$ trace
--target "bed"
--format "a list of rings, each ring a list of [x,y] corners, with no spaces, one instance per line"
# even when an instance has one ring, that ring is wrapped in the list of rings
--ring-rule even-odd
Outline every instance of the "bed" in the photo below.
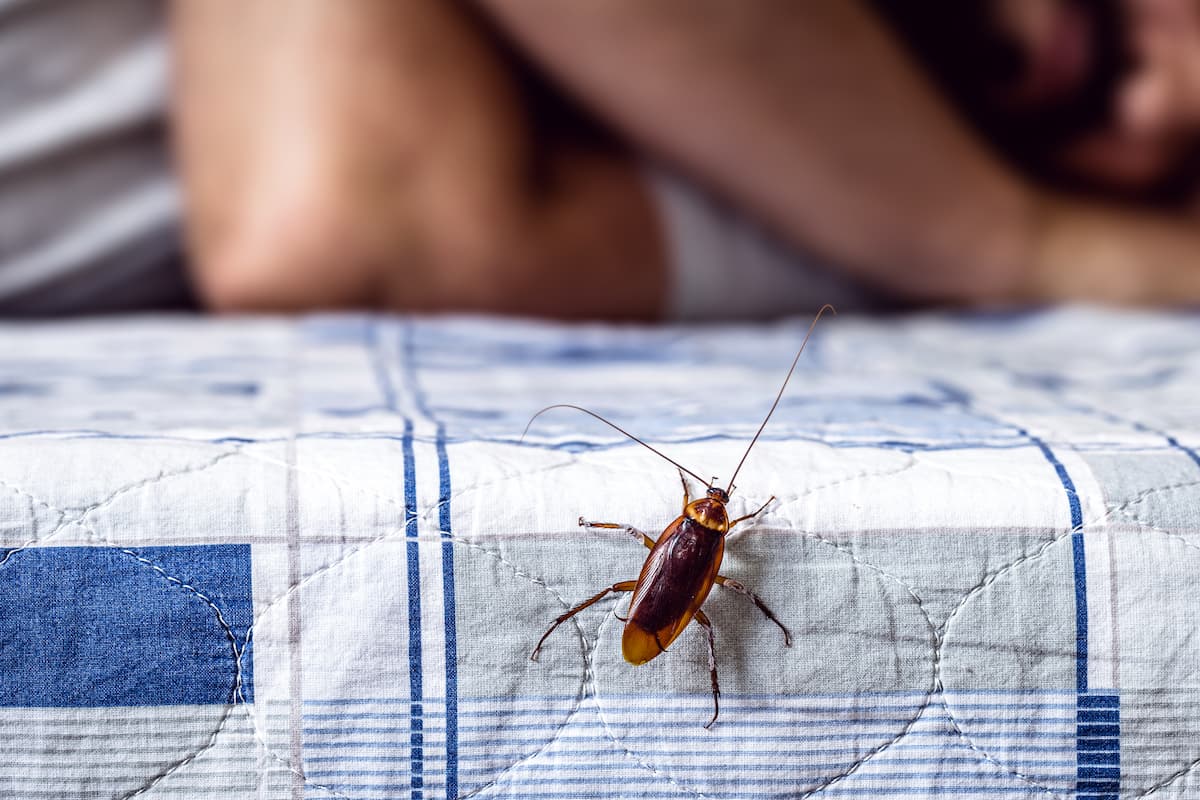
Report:
[[[744,598],[716,586],[705,606],[715,630],[722,713],[713,728],[706,638],[695,624],[662,656],[636,669],[620,657],[627,594],[602,600],[553,632],[536,663],[528,655],[553,619],[615,581],[635,579],[648,551],[622,532],[580,528],[579,518],[628,524],[656,536],[680,511],[683,494],[676,468],[602,424],[567,408],[548,411],[521,437],[533,412],[552,403],[580,403],[645,439],[699,475],[724,483],[769,406],[810,320],[721,327],[563,325],[470,317],[320,316],[285,318],[140,317],[0,326],[0,798],[600,798],[1080,798],[1200,797],[1200,502],[1200,316],[1067,308],[1007,314],[836,317],[819,326],[778,409],[741,473],[729,509],[739,516],[777,498],[730,536],[722,572],[754,589],[790,629],[794,646]]]

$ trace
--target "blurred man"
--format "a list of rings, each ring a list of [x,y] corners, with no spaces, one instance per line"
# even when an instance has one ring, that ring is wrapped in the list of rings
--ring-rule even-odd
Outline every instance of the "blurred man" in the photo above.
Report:
[[[460,309],[602,318],[761,316],[808,309],[828,299],[845,305],[1026,303],[1076,299],[1173,305],[1200,301],[1200,230],[1182,211],[1190,191],[1200,92],[1196,0],[1121,0],[1106,4],[1051,0],[814,0],[654,0],[479,0],[475,1],[175,0],[172,32],[176,68],[174,115],[192,270],[200,295],[211,308],[240,310],[357,307],[427,310]],[[6,266],[0,249],[0,297]]]

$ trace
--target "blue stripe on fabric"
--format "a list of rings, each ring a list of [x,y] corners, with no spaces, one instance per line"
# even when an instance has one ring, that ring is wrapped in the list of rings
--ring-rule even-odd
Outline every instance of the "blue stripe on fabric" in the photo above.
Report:
[[[1104,764],[1119,767],[1120,757],[1119,742],[1119,696],[1115,694],[1091,695],[1081,694],[1078,699],[1080,723],[1113,723],[1115,729],[1110,737],[1088,736],[1093,729],[1080,726],[1077,760],[1080,765]],[[1080,404],[1071,404],[1072,408],[1097,415],[1107,420],[1129,426],[1138,431],[1162,437],[1170,447],[1184,454],[1196,465],[1200,467],[1200,455],[1194,449],[1182,444],[1174,436],[1136,420],[1132,420],[1107,411]],[[1105,790],[1106,793],[1079,795],[1079,800],[1114,800],[1117,796],[1116,790]],[[1084,769],[1081,765],[1079,778],[1085,778]],[[1119,778],[1119,770],[1115,776]]]
[[[401,763],[407,760],[408,754],[402,751],[392,754],[378,752],[375,748],[383,749],[399,747],[396,743],[379,742],[370,744],[353,743],[354,747],[369,748],[369,752],[349,758],[345,755],[306,755],[306,763],[325,763],[344,764],[351,760],[355,763]],[[569,737],[566,741],[579,743],[583,746],[573,746],[570,752],[573,757],[603,757],[612,754],[611,743],[602,735],[589,737]],[[952,748],[970,752],[971,747],[953,739],[957,734],[944,731],[945,741],[924,743],[915,742],[893,745],[888,752],[933,751],[941,753]],[[851,761],[862,753],[852,744],[844,747],[800,748],[787,751],[794,757],[850,755]],[[1046,746],[1024,744],[1009,752],[1027,754],[1061,754],[1069,756],[1075,753],[1074,745]],[[494,758],[505,751],[491,744],[486,750],[475,755],[466,754],[459,757],[465,762],[486,758]],[[762,755],[778,755],[778,750],[761,751],[746,748],[738,750],[747,756]],[[528,742],[520,742],[513,746],[514,756],[518,757],[527,750]],[[426,757],[427,762],[438,761],[440,757],[435,753]],[[765,737],[761,741],[775,743],[775,738]],[[346,749],[329,745],[329,749]],[[470,768],[462,768],[465,773]]]
[[[1067,494],[1070,510],[1072,529],[1079,529],[1083,524],[1081,505],[1076,488],[1065,467],[1058,459],[1053,452],[1043,441],[1024,430],[1020,429],[1021,433],[1037,446],[1054,469]]]
[[[1005,785],[983,786],[974,781],[974,785],[911,785],[838,787],[832,786],[820,790],[820,797],[835,796],[853,798],[867,796],[893,797],[898,799],[911,798],[918,789],[920,797],[1002,795],[1013,796],[1020,794],[1028,799],[1030,790],[1027,785]],[[503,795],[519,797],[523,800],[596,800],[596,789],[584,787],[579,789],[551,788],[561,782],[550,780],[541,781],[512,779],[504,781],[504,788],[513,794]],[[640,800],[693,800],[698,795],[678,790],[662,790],[655,788],[640,788],[635,796]],[[778,791],[771,791],[768,787],[767,791],[758,790],[739,793],[740,797],[768,800],[779,797]],[[380,800],[388,795],[372,794],[355,796],[341,794],[348,800]],[[358,791],[387,792],[386,786],[367,785]],[[612,789],[611,784],[602,780],[591,779],[604,789]],[[1102,795],[1101,800],[1107,800],[1108,796]],[[1086,800],[1082,794],[1078,800]],[[919,779],[920,775],[908,777]]]
[[[1193,449],[1181,444],[1178,440],[1171,436],[1160,432],[1170,446],[1179,450],[1186,454],[1197,466],[1200,466],[1200,455]]]
[[[347,763],[360,764],[392,765],[395,772],[406,774],[403,770],[407,755],[367,755],[349,758],[345,755],[306,756],[306,764],[325,764],[343,768]],[[525,762],[521,771],[554,771],[567,768],[576,769],[586,768],[613,756],[613,750],[610,744],[603,747],[572,749],[571,756],[596,759],[589,762],[555,762],[551,763]],[[463,758],[462,774],[484,775],[495,772],[495,753],[480,753],[475,759]],[[896,759],[878,762],[883,765],[908,763],[916,765],[967,764],[979,764],[978,756],[946,759],[934,756],[924,759]],[[1067,758],[1058,760],[1014,759],[1005,762],[1013,768],[1036,767],[1049,767],[1069,770],[1074,762]],[[847,760],[827,763],[817,762],[804,765],[814,769],[844,767],[848,760],[851,764],[861,756],[861,750],[848,748],[833,755],[845,755]],[[367,774],[371,770],[339,770],[351,774]],[[760,751],[758,755],[779,756],[778,751]],[[309,770],[305,774],[314,779],[321,771]],[[942,744],[922,749],[943,751]],[[431,753],[425,760],[433,763],[439,758]],[[520,758],[521,752],[511,754],[515,758]],[[778,770],[781,766],[777,763],[770,766]],[[804,754],[788,753],[798,758]],[[472,765],[472,760],[484,762]]]
[[[458,743],[457,650],[457,632],[454,561],[451,525],[451,479],[445,437],[445,426],[439,423],[437,445],[440,481],[439,501],[440,505],[439,523],[443,539],[442,548],[446,691],[445,702],[446,800],[455,800],[458,795]]]
[[[1120,753],[1119,696],[1115,694],[1080,695],[1077,728],[1077,784],[1078,800],[1090,797],[1094,800],[1117,800],[1120,780]]]
[[[1138,431],[1162,437],[1171,448],[1178,450],[1188,456],[1196,465],[1200,467],[1200,455],[1193,449],[1182,444],[1174,437],[1162,430],[1149,426],[1142,422],[1124,417],[1114,413],[1081,403],[1068,403],[1067,407],[1080,411],[1098,416],[1109,421],[1122,425],[1127,425]]]
[[[1088,622],[1086,576],[1086,560],[1083,536],[1081,530],[1075,530],[1071,537],[1072,547],[1076,613],[1076,676],[1078,693],[1082,696],[1088,691]]]
[[[1084,695],[1079,698],[1078,705],[1080,709],[1093,709],[1097,708],[1116,709],[1119,707],[1119,697],[1115,695]]]
[[[1098,795],[1103,798],[1110,796],[1116,800],[1120,787],[1119,780],[1080,780],[1077,784],[1077,790],[1103,794]]]
[[[626,777],[618,775],[599,776],[584,775],[580,776],[524,776],[504,780],[505,784],[514,788],[525,787],[588,786],[611,789],[613,782]],[[708,775],[707,780],[713,784],[736,784],[740,787],[756,787],[755,796],[779,797],[780,777],[752,778],[740,776],[732,772]],[[860,771],[855,774],[854,782],[888,782],[929,780],[921,774],[908,772],[868,773]],[[338,784],[339,791],[380,792],[391,793],[405,786],[402,781],[391,782],[383,780],[377,782]],[[938,771],[937,778],[946,781],[978,781],[981,775],[979,770]],[[877,793],[895,793],[898,797],[912,798],[914,788],[920,788],[922,796],[926,787],[896,786],[892,787],[859,787],[858,791],[870,791],[874,788]],[[931,786],[935,793],[950,790],[951,785]],[[1013,787],[994,786],[993,790],[1011,791]],[[1106,781],[1091,782],[1097,788],[1108,785]],[[1049,782],[1054,776],[1036,776],[1030,776]],[[844,768],[848,765],[837,765],[832,769]],[[640,792],[635,797],[644,797]],[[704,765],[710,771],[712,766]]]
[[[1077,693],[1081,696],[1087,692],[1088,684],[1087,668],[1088,626],[1085,552],[1081,528],[1083,524],[1081,505],[1076,488],[1065,467],[1042,440],[1023,429],[1019,429],[1021,434],[1035,444],[1054,469],[1067,495],[1072,525],[1072,546],[1076,611],[1076,671]]]
[[[447,433],[445,425],[435,418],[418,376],[415,341],[415,325],[409,321],[402,330],[403,346],[408,380],[417,410],[424,416],[437,424],[435,444],[439,471],[439,527],[442,539],[443,614],[445,648],[444,653],[446,687],[445,706],[446,800],[456,800],[458,793],[458,743],[457,650],[457,629],[454,560],[451,523],[451,477],[447,448]]]
[[[1083,752],[1078,754],[1077,759],[1077,763],[1081,765],[1119,765],[1119,754],[1115,751],[1096,751],[1094,752]]]
[[[945,694],[952,697],[965,696],[991,696],[1000,695],[1042,697],[1055,697],[1062,696],[1065,701],[1074,702],[1076,690],[1052,687],[1043,689],[989,689],[985,688],[955,689]],[[827,698],[840,699],[911,697],[923,705],[928,693],[924,691],[900,690],[879,690],[873,691],[838,692],[806,692],[801,697],[823,699]],[[307,705],[406,704],[408,700],[404,697],[373,697],[363,698],[307,699],[303,702]],[[492,697],[474,698],[474,702],[519,701],[568,701],[573,703],[578,700],[578,694],[506,694],[501,698]],[[778,693],[751,692],[729,693],[722,692],[721,699],[752,700],[767,701],[772,708],[783,699]],[[657,700],[667,696],[662,693],[613,692],[604,694],[606,698],[625,701]],[[700,701],[710,695],[676,693],[669,696]],[[997,707],[1009,707],[1007,703]],[[1075,708],[1074,704],[1063,708]]]
[[[410,708],[412,735],[411,767],[412,783],[412,800],[421,800],[420,784],[423,773],[423,751],[421,734],[417,732],[421,727],[423,696],[422,675],[421,600],[419,550],[416,538],[418,530],[415,456],[413,442],[413,421],[406,418],[402,443],[404,466],[405,498],[405,521],[407,560],[409,644]]]
[[[306,775],[313,779],[339,778],[404,777],[408,772],[401,768],[346,768],[344,759],[335,758],[336,768],[306,770]],[[961,765],[977,768],[971,773],[977,775],[981,762],[978,756],[952,758],[938,757],[883,758],[874,763],[880,768],[904,765],[944,767],[948,765]],[[522,772],[554,772],[592,769],[605,766],[595,760],[574,762],[556,760],[546,763],[532,762],[522,763]],[[1021,768],[1040,767],[1068,769],[1075,765],[1070,759],[1047,760],[1005,759],[1008,766]],[[773,763],[739,763],[737,769],[743,771],[780,771],[779,751],[764,751],[765,755],[774,756],[777,760]],[[496,771],[493,753],[484,753],[479,757],[486,762],[473,767],[464,767],[464,772],[486,774]],[[839,770],[847,767],[847,760],[826,762],[803,762],[803,768],[809,770]],[[713,770],[714,763],[672,764],[671,770],[679,772],[704,772]],[[861,751],[847,748],[844,754],[851,763]],[[590,751],[595,756],[613,755],[612,748]],[[738,750],[737,757],[744,758],[745,754]],[[632,763],[630,769],[638,769]],[[367,759],[354,759],[361,762]],[[371,760],[379,764],[378,759]]]
[[[910,716],[897,717],[855,716],[852,722],[835,718],[809,719],[800,724],[786,717],[754,720],[754,727],[816,728],[823,727],[852,727],[856,725],[874,725],[903,724],[911,720]],[[519,717],[545,718],[549,714],[563,713],[563,709],[538,709],[525,712],[507,710],[500,712],[460,712],[458,716],[468,718],[487,718],[497,725],[501,719],[506,730],[537,730],[558,728],[561,723],[556,719],[528,722],[513,722]],[[304,719],[315,722],[391,722],[404,723],[410,715],[403,712],[390,713],[307,714]],[[1034,725],[1050,722],[1070,723],[1072,718],[1022,714],[996,717],[971,717],[972,725],[1011,725],[1015,724]],[[663,728],[694,726],[694,716],[702,711],[692,708],[672,710],[678,718],[668,719],[667,709],[655,709],[656,725]],[[309,728],[313,733],[331,733],[347,730],[344,726]],[[924,714],[921,719],[926,722],[949,722],[950,718],[944,715]],[[814,713],[811,709],[786,709],[789,715],[806,715]],[[444,717],[447,713],[425,710],[423,716],[429,718]],[[492,726],[486,725],[462,726],[460,730],[485,730]],[[640,710],[631,708],[626,710],[610,709],[611,714],[631,713]],[[378,730],[398,730],[407,726],[399,724],[395,727],[378,727]],[[831,715],[843,712],[827,709],[816,712]],[[369,725],[359,727],[364,730],[377,728]]]
[[[852,723],[834,719],[808,720],[799,726],[793,719],[754,720],[754,729],[797,729],[851,728],[857,725],[902,725],[908,722],[909,718],[858,718]],[[552,731],[561,726],[561,721],[555,720],[521,723],[498,721],[509,717],[498,718],[490,723],[460,726],[460,732],[485,732],[502,728],[506,731]],[[398,733],[408,729],[407,725],[366,725],[323,727],[305,727],[305,733],[313,735],[366,735],[374,733]],[[695,725],[695,720],[686,718],[671,720],[656,718],[656,727],[662,729],[692,729]],[[1011,718],[992,721],[1004,724],[1028,724],[1045,723],[1047,719],[1029,718]],[[1118,726],[1090,726],[1095,729],[1085,734],[1081,729],[1080,735],[1095,736],[1115,735],[1104,732],[1110,728],[1114,729]],[[977,719],[972,719],[972,724],[986,724]],[[945,717],[931,721],[949,722]],[[702,712],[691,711],[693,717]]]
[[[131,434],[91,429],[35,429],[0,433],[0,440],[46,437],[58,440],[100,440],[161,442],[262,444],[283,442],[289,439],[324,439],[342,441],[400,439],[400,433],[393,431],[355,431],[314,429],[299,433],[295,437],[267,436],[252,437],[240,436],[199,437],[152,434]],[[765,436],[762,441],[810,442],[838,449],[891,449],[903,452],[959,452],[975,450],[1012,450],[1029,446],[1027,441],[1000,442],[964,439],[941,443],[892,440],[844,439],[794,434],[785,437],[771,438]],[[633,446],[623,442],[587,442],[583,441],[544,443],[527,440],[521,446],[547,451],[586,451],[601,452]],[[1081,452],[1158,452],[1157,448],[1120,442],[1105,442],[1093,441],[1074,446]],[[516,444],[518,440],[502,436],[447,436],[448,443]],[[744,442],[744,437],[721,435],[672,438],[671,443],[675,445],[725,441]],[[349,410],[353,414],[366,414],[397,409],[371,406]],[[345,415],[338,409],[318,409],[318,413],[327,413],[331,416]],[[430,441],[418,436],[419,441]]]
[[[865,738],[886,738],[895,734],[892,730],[869,730],[853,732],[805,735],[739,735],[739,741],[751,743],[787,743],[855,741]],[[340,749],[345,748],[380,748],[407,747],[407,742],[391,740],[366,739],[358,741],[342,740],[306,743],[306,748]],[[693,736],[654,734],[632,734],[622,737],[622,741],[628,743],[640,742],[666,744],[694,745],[696,741]],[[1024,741],[1049,740],[1059,740],[1065,743],[1062,747],[1053,747],[1054,752],[1073,752],[1074,733],[1053,733],[1036,731],[1023,733],[1020,738]],[[938,730],[911,730],[904,735],[914,740],[928,738],[952,738],[956,733],[948,729]],[[600,729],[578,734],[562,734],[554,738],[559,742],[583,742],[594,741],[605,732]],[[1013,733],[1005,731],[971,733],[973,739],[987,739],[1012,740]],[[473,746],[496,749],[496,742],[485,742]],[[1025,750],[1050,751],[1045,748],[1028,745],[1022,745]],[[583,725],[579,723],[574,727],[583,729]]]
[[[352,711],[305,714],[306,720],[320,721],[343,720],[400,720],[409,718],[408,711]],[[508,719],[524,716],[544,717],[558,709],[540,707],[523,709],[517,708],[505,708],[501,710],[485,710],[457,709],[458,718],[481,717],[491,717]],[[1029,723],[1042,722],[1051,719],[1069,720],[1070,716],[1050,717],[1044,713],[1022,714],[991,717],[972,717],[972,721]],[[842,714],[843,709],[815,706],[782,706],[778,711],[797,715]],[[913,712],[914,706],[874,706],[854,708],[856,714],[867,710],[881,712]],[[980,704],[955,704],[956,709],[991,709],[1028,710],[1023,706]],[[663,717],[673,715],[690,715],[695,713],[695,708],[657,708],[655,714]],[[1076,710],[1075,704],[1067,705],[1056,704],[1036,707],[1042,711],[1052,710]],[[425,709],[424,717],[445,717],[445,712]],[[742,711],[752,713],[761,709],[749,708]],[[925,714],[922,719],[929,719],[933,715]],[[1090,713],[1086,710],[1077,713]]]
[[[1119,735],[1119,696],[1112,694],[1088,694],[1088,625],[1086,559],[1081,503],[1075,486],[1065,467],[1043,441],[1022,430],[1023,434],[1038,447],[1054,469],[1068,497],[1072,527],[1071,537],[1075,602],[1077,719],[1076,742],[1077,773],[1076,790],[1077,798],[1091,797],[1097,800],[1116,800],[1120,782]],[[1105,748],[1106,761],[1101,762],[1085,754],[1095,752],[1100,741],[1111,742],[1111,749]]]
[[[1082,736],[1078,738],[1078,748],[1080,752],[1089,751],[1110,751],[1119,754],[1119,739],[1115,738],[1110,738],[1088,737]]]
[[[1111,736],[1112,739],[1121,739],[1121,727],[1116,724],[1082,724],[1079,727],[1079,735],[1085,738],[1091,738],[1091,736]]]

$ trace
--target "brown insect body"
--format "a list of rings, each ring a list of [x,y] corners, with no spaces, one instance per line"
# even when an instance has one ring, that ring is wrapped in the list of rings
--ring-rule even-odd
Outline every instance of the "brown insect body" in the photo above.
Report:
[[[786,647],[792,645],[788,630],[758,596],[739,582],[719,575],[727,533],[742,521],[755,519],[774,500],[774,496],[752,513],[730,520],[726,508],[738,474],[778,404],[817,321],[829,305],[819,310],[771,407],[732,474],[727,490],[714,486],[715,479],[706,483],[706,496],[691,502],[684,472],[703,483],[703,479],[642,440],[590,410],[575,405],[561,404],[546,407],[533,416],[525,432],[537,417],[553,408],[572,408],[596,418],[679,468],[683,489],[683,512],[655,540],[630,525],[607,522],[589,522],[580,517],[579,524],[587,529],[612,529],[625,531],[650,550],[637,580],[619,581],[560,615],[543,635],[529,657],[536,661],[545,641],[558,626],[614,592],[633,592],[622,636],[622,649],[625,659],[636,666],[647,663],[665,651],[694,619],[706,631],[714,713],[706,728],[715,722],[719,713],[719,690],[713,625],[701,608],[715,583],[745,597],[782,630]]]
[[[712,589],[722,561],[728,520],[724,503],[713,495],[721,490],[712,490],[709,496],[688,503],[683,514],[671,523],[661,535],[644,564],[634,591],[622,638],[622,648],[625,659],[633,665],[644,664],[666,650],[690,623]]]

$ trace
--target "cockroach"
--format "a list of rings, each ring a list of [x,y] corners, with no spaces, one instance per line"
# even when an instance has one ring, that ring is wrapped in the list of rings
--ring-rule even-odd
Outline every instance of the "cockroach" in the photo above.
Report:
[[[706,631],[714,716],[704,727],[709,728],[718,720],[720,695],[713,628],[710,620],[701,608],[715,583],[747,598],[783,632],[785,645],[791,647],[791,633],[759,596],[739,582],[719,574],[727,533],[740,523],[758,517],[775,499],[774,495],[753,513],[730,520],[726,508],[735,487],[736,477],[780,401],[815,326],[825,310],[837,312],[827,304],[818,311],[772,405],[733,472],[726,490],[715,486],[716,478],[706,481],[650,445],[587,408],[568,404],[548,405],[531,418],[524,433],[541,414],[556,408],[571,408],[590,415],[678,467],[683,490],[683,512],[667,526],[657,541],[631,525],[588,521],[580,516],[579,525],[590,530],[603,529],[623,531],[651,550],[637,579],[617,582],[559,616],[541,638],[529,657],[535,662],[547,638],[558,626],[612,593],[631,592],[633,597],[623,626],[622,649],[624,658],[635,666],[648,663],[666,650],[694,618]],[[691,501],[685,472],[706,486],[706,496]]]

